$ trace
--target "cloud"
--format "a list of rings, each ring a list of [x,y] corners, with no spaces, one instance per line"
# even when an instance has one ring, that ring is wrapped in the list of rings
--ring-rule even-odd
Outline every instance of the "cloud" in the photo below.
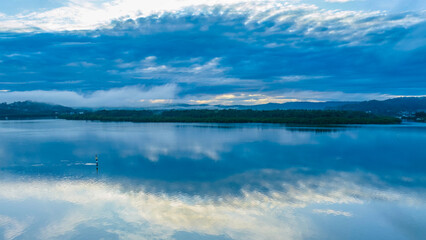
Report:
[[[278,78],[280,79],[276,81],[281,82],[295,82],[305,80],[314,79],[318,79],[327,78],[327,76],[318,76],[300,75],[292,75],[288,76],[282,76]]]
[[[186,96],[184,99],[184,103],[197,104],[222,105],[252,105],[272,103],[277,103],[298,102],[303,101],[308,102],[331,101],[337,101],[344,98],[347,101],[361,101],[377,99],[378,100],[382,100],[402,96],[376,93],[355,93],[333,92],[309,91],[275,91],[277,92],[261,93],[256,92],[248,93],[231,93],[215,95],[202,95]]]
[[[66,66],[73,67],[96,67],[97,65],[93,63],[83,61],[81,62],[74,62],[67,64],[66,65]]]
[[[205,86],[210,85],[225,85],[234,84],[239,81],[242,84],[249,82],[247,81],[240,81],[234,78],[229,78],[224,73],[230,69],[228,68],[220,66],[221,58],[217,57],[201,63],[199,59],[191,59],[184,61],[171,62],[170,65],[156,63],[157,57],[153,56],[149,56],[138,62],[124,62],[120,60],[117,65],[118,69],[110,73],[115,74],[121,74],[128,75],[134,78],[145,79],[164,79],[172,83],[187,83],[200,84]],[[186,63],[183,67],[182,63]]]
[[[331,215],[339,216],[352,217],[352,213],[343,211],[339,211],[330,209],[314,209],[313,212],[316,213]]]
[[[232,92],[224,94],[181,94],[181,89],[175,84],[167,84],[165,85],[148,87],[138,86],[128,86],[120,88],[114,88],[107,90],[99,90],[88,93],[84,93],[73,91],[43,90],[21,91],[0,90],[0,102],[30,101],[43,102],[73,107],[159,107],[174,104],[183,104],[198,105],[202,104],[213,105],[252,105],[272,103],[277,103],[298,102],[302,101],[309,102],[332,101],[338,101],[342,99],[349,101],[382,100],[399,97],[408,97],[405,95],[395,95],[376,93],[343,93],[345,92],[297,91],[293,90],[289,91],[253,92]],[[58,85],[66,84],[69,85],[80,84],[82,81],[71,81],[69,82],[57,82]],[[425,95],[413,95],[417,98]],[[222,82],[219,86],[223,86]]]
[[[277,23],[268,30],[279,30],[281,24],[291,21],[296,21],[297,25],[287,29],[293,32],[302,31],[319,34],[339,35],[344,32],[348,33],[356,31],[362,31],[386,28],[391,25],[412,25],[423,21],[421,16],[410,15],[405,18],[390,22],[386,21],[386,15],[379,12],[345,11],[339,10],[326,10],[320,9],[314,5],[302,4],[292,1],[285,2],[274,0],[260,2],[235,0],[231,1],[201,1],[185,0],[181,1],[163,0],[154,3],[134,0],[119,0],[99,4],[88,1],[71,1],[65,6],[43,12],[35,12],[25,15],[10,16],[9,20],[0,21],[0,28],[4,31],[37,31],[37,29],[44,31],[54,31],[91,30],[102,27],[106,27],[113,21],[119,22],[139,18],[162,17],[171,14],[178,16],[188,15],[193,16],[216,13],[223,15],[247,15],[248,19],[245,24],[252,25],[269,21]],[[192,24],[188,23],[179,25],[190,29]],[[319,28],[330,28],[325,31],[311,31]],[[362,20],[370,17],[369,25],[365,24]],[[151,25],[150,30],[158,29]],[[169,31],[168,27],[160,31]],[[341,2],[347,0],[331,0]],[[179,30],[175,26],[173,30]]]
[[[3,238],[7,240],[17,239],[16,238],[23,234],[23,233],[30,224],[30,222],[26,221],[25,222],[21,221],[19,221],[10,217],[2,215],[0,215],[0,228],[4,228]]]
[[[215,96],[230,94],[264,94],[265,98],[241,98],[245,103],[278,102],[306,99],[317,101],[347,97],[351,99],[368,99],[373,96],[423,95],[426,89],[423,77],[426,73],[423,56],[426,50],[424,42],[425,13],[421,11],[394,13],[370,11],[329,10],[314,5],[297,2],[265,1],[234,1],[227,3],[223,1],[204,4],[189,1],[177,2],[163,9],[156,3],[139,12],[141,6],[148,6],[146,2],[128,0],[105,3],[74,1],[60,11],[71,8],[79,14],[93,15],[111,8],[111,15],[94,19],[96,23],[87,20],[87,27],[80,28],[78,23],[60,24],[62,20],[55,21],[45,14],[42,23],[34,22],[32,33],[16,33],[20,29],[8,28],[0,36],[0,49],[2,53],[0,71],[2,88],[15,92],[28,92],[36,90],[74,92],[86,96],[99,90],[116,89],[140,85],[149,88],[171,84],[179,88],[177,99],[213,102]],[[323,93],[333,93],[331,98],[287,97],[290,92]],[[55,27],[44,29],[43,24],[59,24]],[[21,16],[24,24],[30,16]],[[61,32],[65,30],[81,29],[77,31]],[[42,13],[33,13],[35,19]],[[0,21],[6,27],[13,26]]]
[[[4,30],[23,31],[38,31],[36,30],[49,31],[80,30],[94,29],[108,24],[113,20],[125,20],[131,18],[135,18],[139,16],[144,16],[161,13],[166,11],[171,12],[178,10],[185,7],[196,5],[203,5],[226,4],[242,2],[241,0],[224,1],[226,0],[212,2],[205,0],[201,1],[187,0],[173,1],[175,0],[163,0],[152,2],[133,0],[118,0],[98,3],[95,1],[89,1],[73,0],[67,2],[65,6],[41,12],[34,12],[27,14],[20,14],[13,16],[9,16],[0,23],[0,29]]]
[[[10,102],[31,100],[33,101],[57,104],[73,107],[127,107],[131,106],[136,107],[140,107],[146,105],[145,100],[149,103],[163,103],[163,99],[174,99],[178,90],[176,85],[170,84],[169,85],[157,86],[150,88],[145,88],[141,86],[132,86],[107,90],[100,90],[87,94],[83,94],[71,91],[46,91],[42,90],[26,91],[19,92],[15,91],[0,92],[0,102]]]
[[[327,2],[333,2],[342,3],[354,1],[355,0],[324,0]]]
[[[186,104],[197,105],[201,104],[216,105],[252,105],[272,103],[281,103],[307,101],[308,102],[331,101],[337,101],[343,99],[347,101],[372,100],[373,99],[382,100],[397,97],[404,97],[404,95],[392,95],[376,93],[354,93],[332,92],[306,91],[290,91],[277,93],[273,92],[257,93],[241,93],[241,92],[222,94],[199,94],[179,96],[180,90],[176,84],[168,84],[149,88],[140,86],[130,86],[119,88],[114,88],[107,90],[99,90],[89,93],[81,93],[73,91],[42,90],[24,91],[18,91],[0,90],[0,102],[30,101],[43,102],[54,104],[58,104],[71,107],[91,107],[95,108],[102,107],[159,107],[174,104]],[[63,84],[79,84],[80,80],[76,82],[67,82]]]

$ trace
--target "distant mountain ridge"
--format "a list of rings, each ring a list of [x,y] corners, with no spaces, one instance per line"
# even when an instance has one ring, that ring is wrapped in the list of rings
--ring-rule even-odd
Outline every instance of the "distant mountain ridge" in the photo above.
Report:
[[[319,102],[291,102],[279,104],[280,103],[272,103],[257,105],[233,105],[229,106],[225,105],[194,105],[184,104],[170,105],[162,107],[148,108],[120,108],[123,109],[135,110],[140,109],[162,110],[183,109],[213,109],[262,110],[335,110],[356,111],[369,112],[380,115],[395,116],[403,116],[412,115],[416,112],[426,112],[426,97],[404,97],[400,98],[395,98],[381,101],[377,100],[358,102],[341,101]],[[81,110],[63,106],[29,101],[6,103],[0,103],[0,119],[42,118],[55,117],[62,114],[72,114],[79,112],[93,111],[94,109]],[[96,110],[109,109],[118,109],[116,108],[101,108]]]
[[[426,97],[402,97],[400,98],[394,98],[381,101],[379,100],[374,100],[358,102],[341,102],[337,101],[323,102],[291,102],[279,104],[277,103],[271,103],[259,105],[243,106],[244,105],[224,106],[217,106],[218,108],[264,110],[337,110],[356,111],[369,112],[377,114],[395,116],[400,115],[405,112],[413,113],[414,112],[426,112]]]
[[[30,101],[24,101],[22,102],[16,102],[8,104],[9,103],[0,103],[0,119],[12,119],[35,118],[43,118],[52,117],[56,116],[60,114],[70,113],[76,111],[76,110],[72,108],[59,105],[53,105],[45,103],[34,102]]]
[[[426,97],[402,97],[400,98],[395,98],[382,101],[374,100],[355,103],[347,104],[339,106],[335,109],[339,110],[360,111],[367,111],[378,114],[387,115],[398,115],[404,112],[426,112]]]
[[[332,101],[328,102],[290,102],[279,104],[281,103],[272,103],[257,105],[233,105],[231,106],[217,105],[218,108],[226,108],[241,109],[264,110],[322,110],[338,108],[338,107],[349,104],[358,103],[356,102],[345,102]]]

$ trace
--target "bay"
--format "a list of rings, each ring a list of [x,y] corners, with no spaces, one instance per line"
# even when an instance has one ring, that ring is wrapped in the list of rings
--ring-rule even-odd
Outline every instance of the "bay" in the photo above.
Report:
[[[0,121],[0,235],[5,239],[247,239],[422,239],[426,234],[426,124],[406,123],[399,125],[379,125],[310,127],[270,124],[123,123],[114,123],[56,120],[30,120],[26,121]],[[99,163],[96,167],[95,155]]]

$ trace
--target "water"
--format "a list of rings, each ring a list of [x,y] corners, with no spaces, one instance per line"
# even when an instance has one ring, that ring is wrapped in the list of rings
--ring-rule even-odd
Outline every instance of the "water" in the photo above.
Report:
[[[0,239],[174,239],[178,240],[231,239],[425,239],[426,229],[426,124],[410,124],[387,126],[297,127],[269,124],[192,124],[170,123],[107,123],[57,120],[36,120],[32,121],[0,121]],[[95,154],[99,156],[99,169],[95,165]]]

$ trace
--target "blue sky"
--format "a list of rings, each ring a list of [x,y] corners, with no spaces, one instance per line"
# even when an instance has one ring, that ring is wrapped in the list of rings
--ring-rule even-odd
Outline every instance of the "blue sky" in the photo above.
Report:
[[[401,96],[421,96],[426,94],[426,3],[422,1],[376,0],[336,0],[250,1],[230,0],[226,1],[160,0],[155,2],[131,0],[98,1],[19,0],[0,3],[0,102],[31,100],[74,106],[98,107],[153,106],[168,104],[259,104],[272,102],[386,99]]]

